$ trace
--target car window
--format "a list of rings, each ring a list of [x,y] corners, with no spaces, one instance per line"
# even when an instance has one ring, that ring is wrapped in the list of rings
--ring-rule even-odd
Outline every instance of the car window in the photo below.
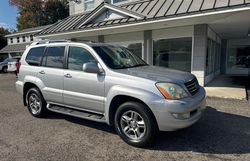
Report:
[[[94,58],[90,52],[83,48],[79,47],[69,47],[68,58],[68,69],[73,70],[80,70],[84,69],[82,68],[84,63],[92,62],[96,62],[95,58]]]
[[[56,68],[63,68],[64,60],[64,55],[65,47],[63,46],[57,46],[55,47],[48,47],[46,51],[45,57],[43,59],[42,65],[47,67]]]
[[[26,59],[25,59],[28,64],[34,66],[39,66],[42,58],[45,47],[38,47],[34,48],[30,49],[30,50],[27,55]]]

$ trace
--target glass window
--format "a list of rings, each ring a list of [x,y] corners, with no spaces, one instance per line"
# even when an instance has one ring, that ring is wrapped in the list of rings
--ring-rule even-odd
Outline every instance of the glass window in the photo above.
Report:
[[[55,68],[63,68],[64,60],[64,55],[65,47],[61,46],[56,46],[58,47],[51,47],[47,48],[46,55],[43,60],[43,61],[42,65],[45,66]]]
[[[86,11],[90,10],[94,8],[94,4],[95,4],[94,0],[85,0],[84,3],[85,8],[84,6],[85,11]]]
[[[215,65],[215,69],[216,71],[220,70],[220,66],[221,56],[221,44],[218,44],[217,42],[216,47],[216,54]]]
[[[228,63],[227,63],[229,68],[250,68],[250,45],[231,45],[233,46],[229,46],[228,53]]]
[[[13,38],[10,38],[10,43],[13,43]]]
[[[206,61],[206,76],[220,69],[220,61],[221,57],[220,59],[221,51],[221,45],[215,42],[214,40],[208,39],[207,44]]]
[[[80,70],[80,71],[84,68],[82,68],[84,63],[92,62],[96,62],[95,58],[94,58],[90,52],[83,48],[79,47],[71,47],[69,48],[68,65],[68,69],[73,70]]]
[[[175,39],[163,39],[154,41],[153,51],[154,57],[153,61],[154,65],[159,66],[166,67],[179,70],[191,72],[191,65],[192,45],[192,38],[177,38]]]
[[[31,41],[35,40],[33,39],[33,35],[30,35],[30,41]]]
[[[109,45],[105,46],[99,46],[93,47],[93,48],[103,61],[109,68],[114,69],[119,69],[130,68],[147,65],[144,61],[134,54],[132,54],[129,50],[124,47]]]
[[[30,49],[30,50],[27,55],[26,59],[25,59],[28,64],[31,65],[35,66],[39,66],[42,58],[45,47],[36,47],[38,48],[34,48]]]
[[[21,42],[20,41],[20,38],[18,36],[17,38],[17,43]]]
[[[25,36],[22,37],[23,42],[27,41],[25,40]]]

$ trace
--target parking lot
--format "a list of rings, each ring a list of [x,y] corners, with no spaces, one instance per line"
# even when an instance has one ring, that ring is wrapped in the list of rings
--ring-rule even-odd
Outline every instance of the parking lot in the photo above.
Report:
[[[22,104],[21,96],[16,93],[14,84],[16,79],[14,75],[10,74],[0,74],[0,160],[12,161],[16,160],[21,161],[26,160],[30,161],[34,160],[38,161],[61,160],[71,161],[82,160],[91,160],[95,161],[102,160],[115,160],[113,161],[133,160],[137,161],[144,160],[222,160],[250,160],[250,104],[246,101],[212,98],[207,98],[207,107],[206,112],[201,120],[191,127],[174,132],[161,132],[157,138],[155,144],[150,147],[143,149],[131,147],[122,141],[112,128],[104,124],[84,120],[58,114],[50,114],[47,118],[41,119],[37,119],[31,116]]]

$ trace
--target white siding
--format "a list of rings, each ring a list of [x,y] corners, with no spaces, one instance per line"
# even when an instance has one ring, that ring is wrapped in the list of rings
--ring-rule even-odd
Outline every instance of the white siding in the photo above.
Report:
[[[144,40],[143,36],[143,32],[130,32],[132,33],[117,34],[109,35],[105,35],[104,38],[105,42],[109,43],[116,42],[120,42],[135,41],[142,41]]]
[[[84,5],[84,0],[82,0],[78,3],[71,1],[69,3],[70,15],[80,14],[85,12]],[[94,0],[95,4],[95,8],[96,7],[101,4],[104,0]],[[128,0],[125,2],[121,2],[124,3],[134,1],[139,1],[137,0]],[[106,2],[110,3],[113,1],[111,0],[106,0]],[[120,3],[115,3],[118,4],[122,4]]]
[[[169,39],[174,38],[189,37],[193,37],[193,26],[183,26],[185,27],[180,27],[170,28],[155,30],[152,31],[152,37],[154,40],[159,39]]]

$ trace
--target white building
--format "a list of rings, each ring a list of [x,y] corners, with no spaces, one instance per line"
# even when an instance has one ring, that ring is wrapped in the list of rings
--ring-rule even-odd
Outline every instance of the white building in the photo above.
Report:
[[[27,45],[29,45],[34,41],[36,41],[40,38],[36,38],[34,35],[49,27],[51,25],[46,25],[48,26],[43,26],[32,28],[25,29],[11,34],[5,36],[7,39],[7,46],[0,50],[0,56],[9,57],[7,56],[11,57],[21,55],[24,51]]]

